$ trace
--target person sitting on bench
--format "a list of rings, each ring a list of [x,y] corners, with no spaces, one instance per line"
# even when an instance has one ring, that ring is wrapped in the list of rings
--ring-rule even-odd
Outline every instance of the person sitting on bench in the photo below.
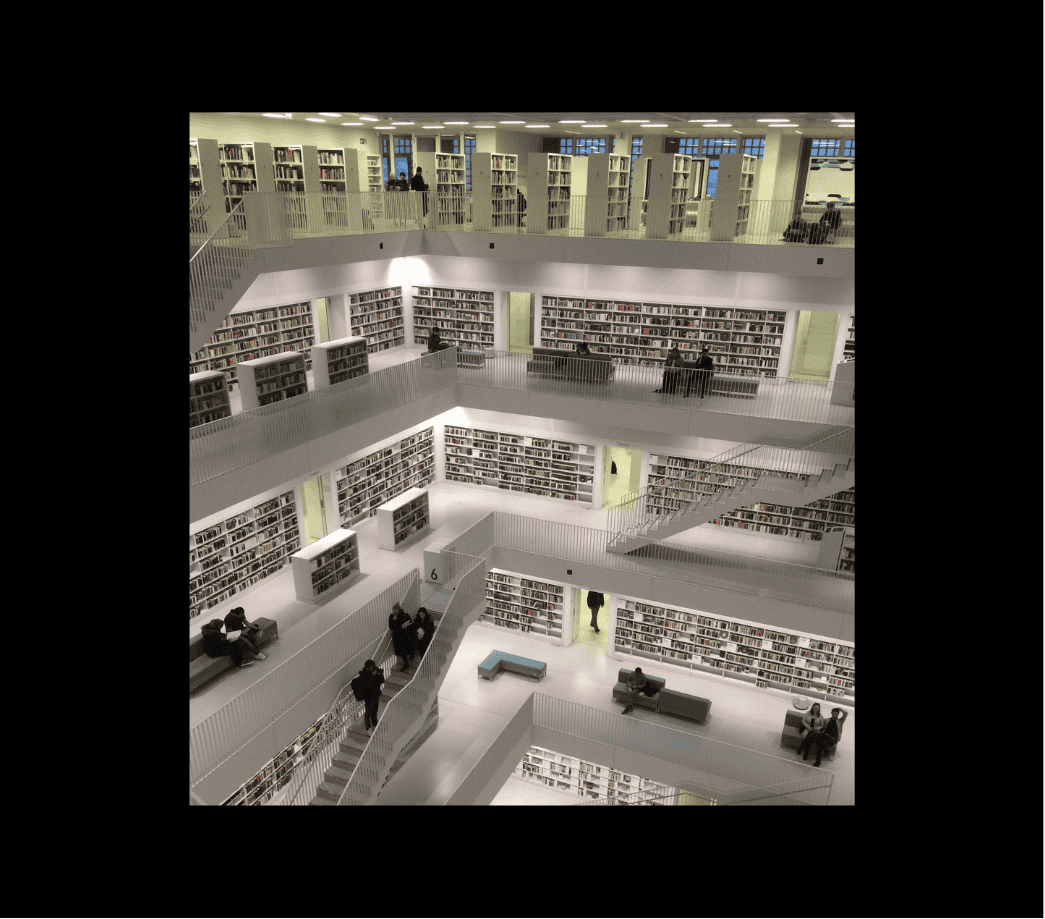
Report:
[[[221,630],[223,625],[222,620],[214,619],[201,627],[205,653],[212,658],[218,658],[228,655],[232,655],[234,667],[240,668],[252,666],[254,662],[252,653],[246,642],[238,638],[232,641],[228,640]]]
[[[239,631],[241,638],[257,659],[264,660],[267,656],[260,651],[262,636],[262,629],[257,624],[246,619],[243,607],[238,607],[231,610],[225,617],[224,621],[226,633],[230,634]]]
[[[679,382],[680,370],[684,365],[684,361],[679,350],[677,342],[671,341],[671,348],[666,356],[664,373],[662,379],[662,387],[654,392],[675,393]]]
[[[641,692],[648,697],[652,697],[657,691],[647,679],[640,667],[636,667],[634,671],[630,674],[627,680],[626,705],[621,714],[629,714],[633,709],[633,703],[636,693]]]

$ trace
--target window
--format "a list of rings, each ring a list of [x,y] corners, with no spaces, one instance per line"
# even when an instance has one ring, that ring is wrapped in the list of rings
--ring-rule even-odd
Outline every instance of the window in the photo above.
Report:
[[[633,136],[631,147],[631,165],[629,181],[629,191],[628,214],[630,222],[631,210],[631,197],[634,181],[634,165],[637,159],[641,157],[643,145],[643,138],[640,136]]]
[[[384,174],[384,180],[386,184],[390,178],[389,174],[390,164],[389,141],[388,135],[380,134],[381,144],[381,151],[382,166]]]
[[[835,138],[833,139],[812,139],[811,156],[816,157],[834,157],[843,155],[843,144],[848,147],[855,147],[855,141],[845,141]],[[855,155],[855,149],[854,152],[845,155]]]
[[[561,138],[560,143],[560,154],[584,156],[590,153],[606,153],[606,138]]]
[[[701,156],[701,138],[680,138],[678,142],[679,143],[678,152],[679,154],[693,157],[697,157]]]
[[[476,151],[476,141],[475,137],[465,135],[465,142],[466,178],[466,193],[470,194],[472,189],[471,178],[471,160],[472,156]]]
[[[762,159],[764,154],[765,137],[744,137],[743,154],[752,155]]]
[[[707,156],[717,156],[723,154],[733,154],[738,152],[738,139],[735,137],[727,138],[703,138],[703,146],[702,155]]]
[[[405,173],[406,178],[409,182],[412,174],[411,164],[412,158],[412,143],[410,137],[394,136],[393,141],[394,147],[395,173],[397,177],[401,173]]]

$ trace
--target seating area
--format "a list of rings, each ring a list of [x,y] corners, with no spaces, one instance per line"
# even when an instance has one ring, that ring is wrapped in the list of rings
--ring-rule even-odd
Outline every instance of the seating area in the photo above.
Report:
[[[636,694],[634,704],[661,714],[667,714],[693,721],[701,724],[705,723],[712,704],[710,700],[676,691],[667,689],[665,679],[645,673],[647,681],[657,687],[657,692],[652,696],[647,696],[641,692]],[[618,680],[613,689],[613,700],[622,704],[626,703],[627,681],[632,671],[621,667],[618,673]]]
[[[782,730],[780,744],[783,747],[797,750],[800,746],[803,739],[803,734],[801,730],[803,726],[803,713],[789,709],[785,716],[785,722]],[[824,759],[833,759],[838,744],[832,744],[825,748],[823,755]],[[844,716],[840,720],[840,724],[844,724]]]
[[[232,669],[233,665],[231,654],[216,658],[211,658],[205,653],[202,633],[190,638],[190,693],[227,670]],[[276,622],[270,619],[260,617],[254,620],[262,630],[262,647],[278,639],[278,627]]]
[[[494,649],[478,666],[478,676],[491,681],[498,672],[502,670],[528,676],[535,680],[540,681],[546,673],[547,663],[500,651]]]
[[[556,348],[534,347],[531,360],[527,361],[527,373],[574,381],[605,383],[611,381],[614,375],[614,366],[611,356],[602,354],[591,354],[582,358],[571,352]]]

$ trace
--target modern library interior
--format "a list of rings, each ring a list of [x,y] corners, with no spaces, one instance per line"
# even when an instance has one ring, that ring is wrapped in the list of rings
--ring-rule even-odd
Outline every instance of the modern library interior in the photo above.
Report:
[[[269,113],[190,113],[190,805],[623,805],[855,805],[855,117],[854,113]],[[377,686],[366,674],[370,660],[383,672],[374,726],[369,721]],[[410,619],[391,621],[397,603]]]

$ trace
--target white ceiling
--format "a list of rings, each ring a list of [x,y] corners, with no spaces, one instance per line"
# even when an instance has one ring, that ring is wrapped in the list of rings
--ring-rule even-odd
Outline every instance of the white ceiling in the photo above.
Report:
[[[381,110],[361,112],[291,113],[291,121],[303,121],[315,117],[332,126],[359,121],[361,115],[373,117],[378,121],[363,121],[365,126],[375,130],[417,134],[432,133],[457,133],[470,130],[478,125],[491,125],[500,129],[535,133],[543,135],[577,134],[583,136],[629,133],[646,135],[715,136],[719,129],[704,127],[707,120],[729,125],[720,129],[723,135],[736,132],[747,135],[786,131],[821,137],[855,137],[855,128],[832,123],[832,119],[855,118],[855,112],[811,112],[803,113],[781,112],[614,112],[390,112]],[[764,118],[786,118],[791,126],[774,128],[757,120]],[[589,124],[607,125],[605,128],[589,128],[576,124],[561,124],[565,120],[582,120]],[[628,119],[646,119],[647,125],[623,123]],[[262,112],[226,113],[254,117],[263,116]],[[414,122],[413,125],[392,126],[392,122]],[[527,124],[548,125],[547,128],[526,128]],[[446,121],[467,122],[463,125],[446,125]],[[424,127],[430,125],[444,125],[444,130]],[[502,124],[508,121],[517,121],[523,124]],[[648,125],[667,125],[661,128]]]

